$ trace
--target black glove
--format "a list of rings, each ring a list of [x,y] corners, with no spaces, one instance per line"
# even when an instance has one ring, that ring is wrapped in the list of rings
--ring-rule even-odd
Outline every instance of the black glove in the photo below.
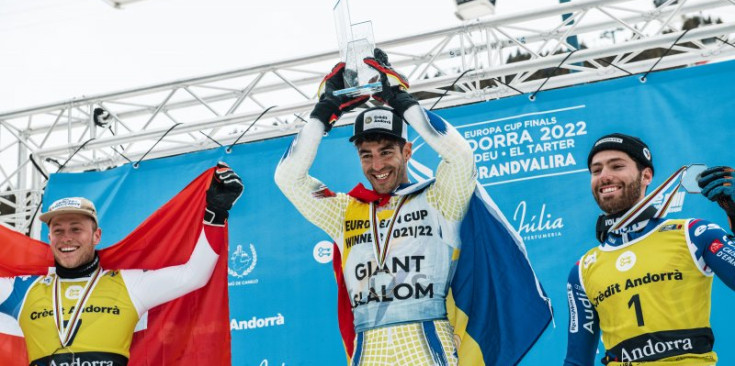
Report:
[[[369,57],[364,59],[363,62],[377,71],[380,75],[380,81],[382,85],[382,91],[373,95],[373,98],[392,107],[400,116],[410,107],[418,104],[418,101],[407,92],[409,84],[406,78],[392,68],[388,60],[387,54],[378,48],[374,49],[374,58]]]
[[[343,113],[349,111],[366,102],[370,97],[366,95],[353,97],[347,95],[335,96],[334,91],[345,89],[344,82],[345,62],[340,62],[334,66],[331,72],[325,76],[320,85],[318,93],[320,98],[309,117],[315,118],[322,122],[325,127],[325,132],[329,132],[335,123]]]
[[[206,199],[207,205],[205,210],[204,221],[211,225],[223,225],[229,216],[228,212],[242,194],[244,187],[240,177],[225,163],[219,162],[214,172],[210,186],[206,193]]]
[[[730,221],[731,229],[735,223],[735,189],[733,177],[733,168],[722,166],[711,167],[702,172],[698,180],[698,184],[702,190],[701,194],[713,202],[717,202],[726,213]]]

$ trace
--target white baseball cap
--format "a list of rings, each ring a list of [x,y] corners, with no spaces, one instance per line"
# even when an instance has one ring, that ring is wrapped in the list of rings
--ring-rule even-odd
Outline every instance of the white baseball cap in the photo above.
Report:
[[[88,199],[81,197],[66,197],[58,200],[52,203],[48,209],[48,211],[40,215],[39,219],[48,225],[52,218],[61,214],[65,214],[74,213],[88,216],[94,220],[95,224],[98,224],[95,205]]]

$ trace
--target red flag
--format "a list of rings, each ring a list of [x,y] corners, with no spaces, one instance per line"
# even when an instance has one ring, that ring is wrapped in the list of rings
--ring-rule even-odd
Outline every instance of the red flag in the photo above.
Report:
[[[147,330],[134,333],[129,366],[147,366],[174,365],[191,366],[204,364],[221,365],[231,365],[228,294],[227,289],[227,231],[204,226],[208,239],[220,256],[211,278],[207,285],[182,297],[149,310]],[[202,222],[204,212],[206,192],[211,181],[213,169],[209,169],[193,181],[177,195],[151,215],[123,240],[99,252],[102,267],[110,269],[155,269],[182,264],[188,261],[203,226]],[[0,228],[0,276],[44,275],[53,263],[53,258],[48,245],[22,235],[4,227]],[[0,334],[0,366],[25,366],[29,364],[23,338]]]
[[[347,290],[343,272],[341,253],[335,242],[333,245],[333,258],[332,263],[338,290],[337,302],[338,312],[338,322],[347,358],[347,362],[349,363],[354,353],[354,340],[356,335],[354,328],[354,316],[352,311],[352,307]]]

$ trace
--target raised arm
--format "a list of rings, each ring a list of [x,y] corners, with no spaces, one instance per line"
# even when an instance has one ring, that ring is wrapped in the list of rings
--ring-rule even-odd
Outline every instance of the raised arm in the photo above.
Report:
[[[181,265],[168,267],[156,270],[126,270],[121,272],[134,305],[140,315],[151,308],[177,298],[202,287],[209,281],[219,256],[224,249],[226,224],[228,212],[241,195],[243,190],[243,185],[239,176],[224,163],[219,163],[215,171],[210,187],[207,192],[207,202],[203,227],[193,251],[188,261]]]
[[[286,152],[281,159],[275,173],[275,181],[278,187],[306,219],[324,231],[332,238],[336,238],[341,231],[342,219],[348,203],[348,197],[343,194],[336,194],[332,192],[321,182],[317,179],[309,176],[308,172],[314,160],[323,135],[330,130],[341,114],[365,102],[370,97],[366,96],[354,98],[333,96],[332,91],[343,89],[343,81],[344,63],[338,63],[324,79],[320,87],[320,100],[316,105],[310,116],[309,120],[294,139]]]
[[[436,170],[436,183],[429,188],[428,197],[430,203],[435,204],[446,217],[456,220],[463,218],[476,184],[476,172],[471,148],[467,142],[454,127],[433,112],[425,111],[417,105],[408,109],[404,115],[411,125],[421,136],[442,158]]]
[[[381,74],[382,91],[373,97],[391,106],[398,115],[402,116],[407,123],[412,126],[431,148],[439,154],[442,159],[436,171],[436,182],[430,189],[428,193],[429,202],[435,205],[446,217],[457,220],[461,219],[468,206],[470,198],[475,187],[476,173],[472,151],[468,143],[453,126],[437,115],[429,111],[425,111],[413,97],[406,91],[408,83],[403,76],[392,68],[385,53],[379,49],[375,49],[375,58],[367,58],[363,61]]]
[[[223,249],[224,235],[224,227],[210,225],[205,223],[196,245],[188,261],[181,265],[168,267],[156,270],[122,270],[121,274],[127,287],[132,301],[138,312],[139,316],[154,307],[175,299],[204,286],[209,281],[219,256],[218,250]]]
[[[594,364],[596,352],[600,337],[599,316],[588,298],[585,290],[581,283],[579,272],[579,262],[572,269],[569,274],[567,286],[569,313],[569,321],[567,351],[563,366],[590,366]]]

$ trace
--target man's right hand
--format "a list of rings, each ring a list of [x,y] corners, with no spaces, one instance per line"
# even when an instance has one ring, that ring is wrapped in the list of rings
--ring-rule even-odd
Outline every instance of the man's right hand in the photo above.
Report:
[[[698,184],[702,190],[702,194],[710,200],[718,203],[726,213],[730,220],[731,228],[735,223],[735,196],[735,188],[733,176],[734,169],[729,167],[721,166],[708,168],[708,169],[701,173]]]
[[[345,62],[340,62],[334,66],[331,72],[325,76],[320,85],[318,93],[320,99],[309,116],[315,118],[322,122],[325,127],[325,132],[329,132],[335,123],[343,113],[349,111],[366,102],[369,98],[368,95],[352,97],[346,95],[340,96],[334,96],[334,91],[345,89],[344,82]]]

